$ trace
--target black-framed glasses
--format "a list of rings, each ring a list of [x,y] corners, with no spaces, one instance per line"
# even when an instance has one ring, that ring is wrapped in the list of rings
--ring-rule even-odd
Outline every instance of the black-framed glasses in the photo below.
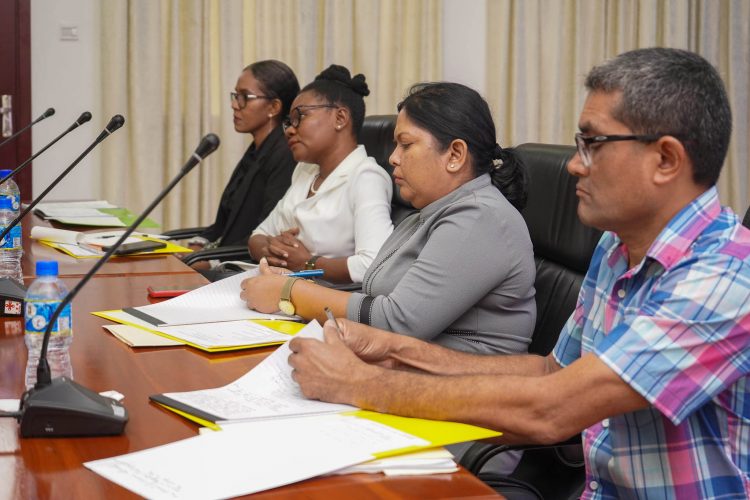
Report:
[[[575,133],[575,139],[576,147],[583,164],[586,168],[590,168],[592,162],[590,145],[595,144],[620,141],[626,141],[653,142],[669,134],[632,135],[607,135],[585,136],[581,133]]]
[[[259,99],[273,99],[272,97],[263,95],[258,95],[250,93],[246,93],[230,92],[230,102],[235,102],[236,100],[239,109],[244,109],[248,102],[252,100]]]
[[[334,109],[340,107],[332,104],[319,104],[317,105],[300,105],[292,109],[289,115],[283,120],[282,125],[285,131],[291,127],[298,128],[306,113],[301,110],[305,109],[309,109],[330,108]]]

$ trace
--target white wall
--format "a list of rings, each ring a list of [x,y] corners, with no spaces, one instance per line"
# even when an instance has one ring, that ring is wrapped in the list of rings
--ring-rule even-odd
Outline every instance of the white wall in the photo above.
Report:
[[[38,151],[70,126],[83,111],[90,111],[94,117],[90,122],[73,131],[33,162],[33,196],[37,195],[99,135],[109,117],[102,117],[100,111],[99,58],[99,0],[31,0],[31,50],[32,116],[36,117],[50,106],[55,108],[57,114],[33,127],[32,152]],[[98,198],[99,187],[99,157],[95,148],[44,200],[65,200]],[[61,26],[76,26],[78,35],[78,41],[60,41]],[[106,147],[106,141],[99,146]]]

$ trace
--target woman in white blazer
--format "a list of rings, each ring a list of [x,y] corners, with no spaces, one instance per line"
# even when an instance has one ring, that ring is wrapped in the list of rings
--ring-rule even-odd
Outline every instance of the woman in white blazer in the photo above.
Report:
[[[293,175],[290,188],[265,220],[258,226],[249,239],[249,252],[256,261],[264,257],[273,265],[293,270],[310,269],[323,269],[325,280],[338,283],[359,282],[383,243],[393,230],[390,214],[392,183],[388,173],[368,156],[363,146],[357,144],[357,137],[365,116],[364,96],[370,93],[363,75],[351,76],[349,71],[341,66],[332,65],[318,76],[299,93],[284,124],[288,144],[298,164]]]

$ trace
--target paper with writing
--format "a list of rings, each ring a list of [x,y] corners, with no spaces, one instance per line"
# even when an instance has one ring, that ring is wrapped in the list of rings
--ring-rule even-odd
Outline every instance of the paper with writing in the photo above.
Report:
[[[302,394],[298,385],[292,378],[292,369],[287,362],[290,352],[286,342],[249,372],[229,385],[214,389],[177,393],[165,393],[164,396],[183,404],[215,416],[221,420],[236,421],[295,415],[304,415],[341,412],[356,409],[350,405],[336,404],[306,399]],[[295,336],[310,337],[322,339],[322,328],[316,321],[312,321]]]
[[[243,280],[257,275],[258,270],[252,270],[209,284],[174,298],[160,303],[133,308],[161,321],[158,326],[178,325],[249,319],[291,319],[286,315],[261,313],[249,309],[244,301],[240,297],[241,290],[240,285]]]
[[[206,434],[174,443],[118,457],[85,463],[86,467],[112,481],[144,497],[156,499],[225,498],[252,493],[288,484],[336,470],[371,459],[374,453],[385,450],[427,445],[426,441],[376,422],[339,415],[260,421],[232,426],[232,430]]]

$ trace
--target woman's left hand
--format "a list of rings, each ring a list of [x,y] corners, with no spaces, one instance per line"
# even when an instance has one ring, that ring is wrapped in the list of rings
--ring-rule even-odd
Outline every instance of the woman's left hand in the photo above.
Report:
[[[240,298],[245,301],[248,307],[264,313],[272,313],[279,310],[278,306],[282,288],[287,278],[283,275],[288,271],[286,269],[270,266],[265,258],[260,261],[259,268],[260,274],[256,277],[246,279],[241,282],[241,289]]]
[[[299,228],[293,228],[285,231],[276,237],[284,246],[284,250],[287,254],[284,259],[286,262],[286,267],[291,270],[296,271],[304,269],[304,265],[313,255],[298,238]]]

